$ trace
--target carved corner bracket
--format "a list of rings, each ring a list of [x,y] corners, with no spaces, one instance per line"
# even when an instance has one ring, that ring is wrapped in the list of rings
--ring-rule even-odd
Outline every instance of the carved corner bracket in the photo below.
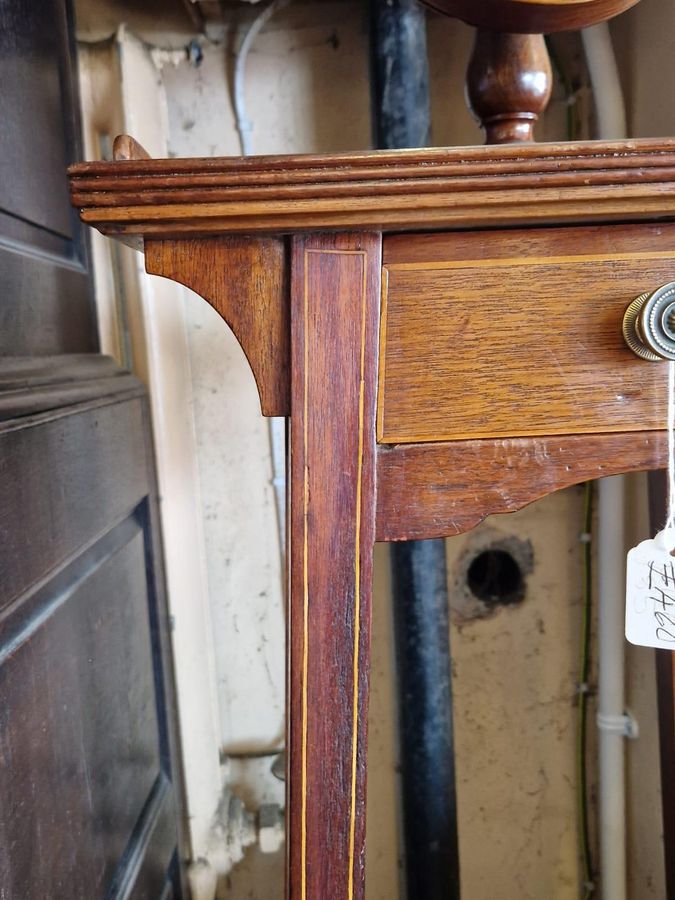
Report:
[[[289,360],[290,350],[290,324],[285,241],[281,238],[213,237],[205,238],[145,240],[146,272],[163,276],[183,284],[203,297],[222,317],[236,336],[250,364],[258,389],[263,416],[285,416],[290,414]]]

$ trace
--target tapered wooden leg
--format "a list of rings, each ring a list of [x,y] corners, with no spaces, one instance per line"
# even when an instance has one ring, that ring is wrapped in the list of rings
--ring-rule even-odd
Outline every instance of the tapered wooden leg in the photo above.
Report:
[[[364,893],[366,750],[370,618],[375,506],[375,408],[381,241],[375,234],[311,235],[294,239],[292,260],[291,341],[290,518],[289,695],[288,896],[291,900],[362,900]]]

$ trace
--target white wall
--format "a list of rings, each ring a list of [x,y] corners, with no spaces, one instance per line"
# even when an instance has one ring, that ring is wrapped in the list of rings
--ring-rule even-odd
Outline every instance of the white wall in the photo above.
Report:
[[[101,349],[144,380],[150,395],[160,503],[165,567],[174,656],[191,851],[195,859],[206,855],[222,788],[216,682],[200,496],[200,485],[194,436],[193,395],[182,288],[170,281],[145,275],[142,255],[92,232],[92,244]],[[166,155],[166,108],[163,89],[145,44],[122,27],[110,40],[100,43],[80,43],[79,62],[86,158],[98,158],[111,152],[113,136],[121,130],[130,131],[155,155]]]
[[[611,26],[628,101],[628,123],[631,136],[644,137],[675,135],[675,104],[672,98],[672,62],[675,51],[675,5],[669,0],[641,0],[637,6],[615,20]]]

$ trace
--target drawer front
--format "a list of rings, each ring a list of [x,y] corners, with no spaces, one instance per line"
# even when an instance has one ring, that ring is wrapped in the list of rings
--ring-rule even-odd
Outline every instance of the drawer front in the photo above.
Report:
[[[378,441],[392,443],[661,429],[665,427],[667,366],[638,359],[624,344],[621,327],[625,307],[639,294],[675,279],[675,225],[667,224],[393,236],[385,240],[378,401]]]

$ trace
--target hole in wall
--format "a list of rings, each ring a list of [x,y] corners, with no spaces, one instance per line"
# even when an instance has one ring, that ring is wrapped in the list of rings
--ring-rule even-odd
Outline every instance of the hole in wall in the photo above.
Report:
[[[495,615],[502,608],[514,608],[525,600],[527,592],[527,576],[532,572],[534,561],[531,541],[510,535],[504,535],[492,528],[484,528],[471,535],[454,568],[450,598],[451,615],[457,624]]]
[[[525,584],[521,567],[511,552],[494,546],[484,550],[474,557],[467,570],[467,585],[472,594],[489,605],[512,605],[523,600],[525,593]]]

